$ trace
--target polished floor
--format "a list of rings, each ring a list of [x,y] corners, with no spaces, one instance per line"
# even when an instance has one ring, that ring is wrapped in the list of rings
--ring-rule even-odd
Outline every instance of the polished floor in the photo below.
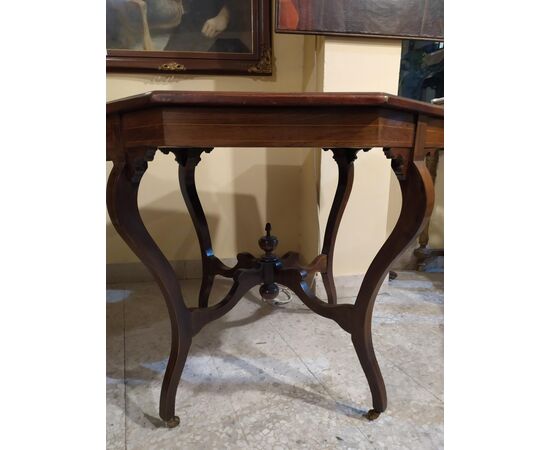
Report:
[[[399,272],[399,276],[380,292],[374,312],[374,344],[387,388],[389,409],[375,421],[369,422],[362,415],[372,406],[369,388],[348,335],[333,322],[313,314],[295,297],[286,305],[272,306],[259,299],[256,289],[248,294],[228,315],[204,328],[194,339],[178,391],[176,410],[181,419],[180,427],[169,429],[161,427],[157,411],[162,377],[169,351],[169,322],[160,292],[154,283],[109,285],[107,291],[107,449],[392,449],[443,449],[443,275],[434,273]],[[187,302],[196,297],[199,281],[191,280],[182,284]],[[213,298],[220,298],[230,285],[222,280],[213,291]]]

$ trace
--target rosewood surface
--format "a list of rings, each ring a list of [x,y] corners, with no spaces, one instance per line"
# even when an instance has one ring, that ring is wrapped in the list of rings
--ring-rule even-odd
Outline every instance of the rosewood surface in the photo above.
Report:
[[[206,324],[223,316],[253,287],[260,285],[260,292],[265,299],[276,297],[278,285],[288,286],[313,312],[333,320],[349,334],[371,390],[373,406],[366,415],[371,421],[387,408],[387,399],[384,382],[374,352],[371,329],[372,314],[377,293],[391,263],[417,236],[431,214],[434,196],[433,183],[425,162],[427,157],[443,147],[443,108],[382,93],[302,94],[220,93],[163,91],[143,94],[107,104],[107,159],[114,163],[107,187],[107,206],[113,224],[120,235],[152,273],[162,291],[171,321],[172,343],[160,397],[160,415],[168,427],[179,425],[179,419],[175,414],[176,393],[192,339]],[[248,253],[239,253],[235,267],[227,267],[215,256],[206,219],[195,187],[195,171],[203,153],[221,147],[318,147],[332,152],[338,168],[339,179],[320,254],[307,266],[300,265],[298,252],[290,252],[280,257],[276,254],[277,238],[271,234],[271,224],[266,225],[266,234],[258,242],[264,254],[257,257]],[[333,278],[332,265],[337,232],[353,184],[355,159],[374,147],[382,147],[399,181],[403,199],[403,205],[397,224],[366,272],[355,304],[338,304]],[[173,153],[178,164],[181,192],[196,231],[201,251],[203,275],[198,308],[186,307],[175,272],[148,232],[140,217],[137,200],[140,181],[158,150]],[[233,286],[225,297],[216,303],[209,300],[213,278],[217,275],[233,279]],[[320,272],[328,294],[328,302],[322,301],[311,291],[307,281],[314,272]]]

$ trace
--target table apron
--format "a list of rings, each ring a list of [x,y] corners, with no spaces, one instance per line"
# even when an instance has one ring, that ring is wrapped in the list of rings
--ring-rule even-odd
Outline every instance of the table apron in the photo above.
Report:
[[[333,147],[361,148],[370,147],[414,147],[416,114],[381,108],[357,108],[351,107],[328,110],[316,108],[247,108],[179,107],[175,108],[154,108],[122,114],[120,122],[122,140],[125,148],[154,146],[177,147]],[[443,148],[443,119],[427,117],[426,148]]]

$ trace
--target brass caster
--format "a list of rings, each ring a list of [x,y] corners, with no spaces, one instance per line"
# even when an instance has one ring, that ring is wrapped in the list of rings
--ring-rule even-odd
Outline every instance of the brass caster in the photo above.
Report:
[[[371,409],[363,416],[367,418],[367,420],[372,421],[376,420],[380,415],[380,412],[378,412],[373,409]]]
[[[164,422],[167,428],[172,428],[177,427],[180,423],[180,419],[178,416],[174,416],[174,417]]]

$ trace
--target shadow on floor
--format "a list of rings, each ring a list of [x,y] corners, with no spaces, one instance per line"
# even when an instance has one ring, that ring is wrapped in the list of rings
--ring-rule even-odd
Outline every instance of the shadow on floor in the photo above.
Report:
[[[159,381],[159,375],[164,373],[170,348],[170,324],[166,308],[160,290],[152,283],[148,283],[138,290],[127,289],[121,290],[113,289],[108,292],[110,300],[107,304],[107,375],[113,384],[123,384],[127,386],[144,385]],[[222,350],[223,332],[230,329],[244,327],[260,321],[270,314],[312,314],[304,305],[287,308],[275,307],[264,302],[250,291],[239,302],[248,302],[247,311],[252,311],[249,315],[232,321],[226,316],[208,325],[193,340],[188,359],[216,357],[233,367],[251,375],[250,377],[223,377],[224,391],[228,394],[247,391],[268,392],[275,396],[292,398],[333,411],[337,410],[351,417],[359,418],[366,412],[332,399],[314,391],[320,387],[318,382],[314,381],[305,388],[282,382],[251,362]],[[127,418],[139,425],[153,428],[165,426],[160,419],[144,412],[128,395],[117,399],[117,407],[125,410]],[[138,336],[146,349],[142,352],[135,348],[131,349],[125,348],[122,354],[109,351],[110,343],[122,340],[127,343],[129,336]],[[212,302],[218,302],[231,287],[231,281],[221,279],[217,281],[211,297]],[[207,392],[216,393],[217,386],[203,380],[200,384],[188,386],[194,394]],[[304,377],[296,369],[280,361],[271,361],[271,366],[282,364],[276,372],[294,374],[297,378]],[[158,401],[150,390],[151,397],[146,400],[149,405],[155,405]],[[255,345],[251,351],[258,355],[259,349]],[[261,352],[261,359],[270,357]],[[143,422],[143,417],[147,418],[147,423]],[[245,348],[244,354],[248,354]]]

